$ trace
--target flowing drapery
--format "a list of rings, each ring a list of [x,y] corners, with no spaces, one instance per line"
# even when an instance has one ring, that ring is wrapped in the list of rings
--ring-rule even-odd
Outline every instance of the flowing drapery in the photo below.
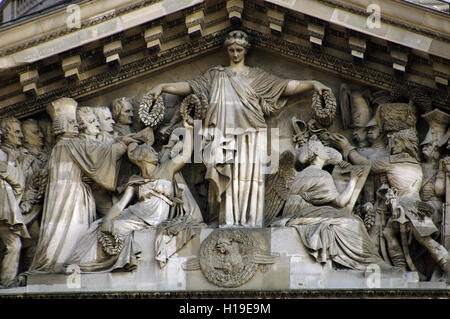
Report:
[[[44,206],[40,231],[40,235],[34,259],[30,268],[31,271],[42,271],[46,272],[53,271],[56,267],[64,264],[71,255],[79,240],[85,233],[94,220],[95,216],[95,203],[90,186],[84,181],[86,177],[108,190],[115,190],[116,161],[126,152],[126,145],[119,143],[112,146],[79,138],[68,138],[58,142],[53,149],[49,161],[49,173],[48,184],[44,202]]]
[[[187,81],[195,94],[203,94],[208,98],[209,106],[202,126],[206,131],[203,159],[207,169],[206,177],[210,182],[210,207],[214,207],[217,202],[219,206],[219,225],[227,226],[262,227],[263,222],[264,198],[264,173],[261,168],[265,161],[266,147],[265,131],[266,127],[265,117],[279,110],[286,104],[286,100],[281,97],[290,80],[281,79],[258,68],[249,68],[242,72],[235,72],[229,68],[215,67],[193,80]]]

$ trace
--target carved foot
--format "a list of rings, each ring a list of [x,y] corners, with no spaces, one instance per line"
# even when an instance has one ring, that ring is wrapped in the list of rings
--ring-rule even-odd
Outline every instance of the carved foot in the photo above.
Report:
[[[26,286],[26,281],[27,283],[26,276],[22,275],[18,275],[17,277],[6,284],[4,285],[0,285],[0,289],[5,289],[10,288],[21,287]]]
[[[439,261],[439,265],[442,270],[445,274],[450,274],[450,259],[448,255],[440,260]]]

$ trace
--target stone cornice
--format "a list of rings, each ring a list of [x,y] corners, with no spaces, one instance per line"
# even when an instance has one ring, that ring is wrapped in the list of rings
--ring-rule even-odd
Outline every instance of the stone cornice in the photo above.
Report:
[[[321,51],[315,50],[311,47],[293,43],[257,32],[253,31],[248,32],[253,35],[253,46],[265,49],[270,49],[286,56],[298,59],[309,64],[311,64],[339,74],[346,75],[355,80],[362,81],[368,84],[376,86],[383,89],[392,90],[408,90],[414,88],[420,87],[418,84],[411,81],[406,81],[402,84],[399,84],[397,79],[391,74],[380,71],[363,64],[358,64],[348,60],[339,58]],[[432,92],[436,103],[442,107],[447,107],[449,99],[449,94],[442,90],[433,90],[429,88],[423,87],[423,89]]]
[[[10,71],[21,73],[24,81],[19,82],[19,77],[10,77],[0,85],[0,117],[10,114],[23,117],[43,111],[47,103],[59,97],[66,96],[78,99],[84,99],[107,92],[132,80],[146,77],[151,73],[221,47],[226,33],[231,27],[224,3],[218,2],[206,8],[203,0],[185,0],[190,3],[181,11],[177,11],[163,19],[148,19],[143,22],[126,32],[120,32],[107,37],[108,41],[101,41],[85,50],[83,45],[75,49],[62,53],[57,58],[56,53],[38,63],[33,63],[24,68],[17,68]],[[448,110],[450,106],[449,94],[446,85],[439,85],[449,80],[445,68],[450,61],[442,58],[416,55],[406,51],[403,74],[397,74],[393,65],[392,51],[406,49],[394,43],[382,42],[373,42],[368,36],[366,54],[358,61],[352,60],[350,36],[364,36],[348,29],[343,29],[314,17],[298,15],[295,11],[279,8],[286,16],[281,33],[272,32],[265,9],[277,10],[277,6],[267,2],[255,2],[248,0],[244,5],[242,17],[243,28],[250,34],[253,47],[316,67],[371,86],[395,92],[416,92],[429,102],[426,107],[436,107]],[[205,12],[202,35],[198,38],[188,38],[185,23],[185,16],[194,12],[201,10]],[[122,45],[120,69],[105,67],[104,46],[119,39]],[[321,49],[311,44],[308,26],[311,22],[324,26],[324,40]],[[159,26],[161,32],[157,34],[159,44],[151,50],[147,50],[150,39],[145,38],[146,31]],[[140,12],[135,6],[144,7],[144,3],[151,3],[155,4],[155,0],[137,2],[121,9]],[[78,64],[69,70],[64,70],[63,64],[67,66],[67,61],[77,58]],[[34,75],[27,77],[32,83],[25,82],[25,75]],[[325,1],[329,2],[335,0],[319,0],[319,4]]]
[[[393,0],[383,0],[377,2],[381,10],[380,17],[381,24],[380,28],[375,28],[371,29],[367,27],[366,21],[371,12],[366,12],[366,7],[356,6],[353,1],[347,0],[340,1],[334,0],[320,0],[316,1],[308,0],[300,0],[296,1],[288,0],[264,0],[267,2],[299,13],[308,15],[325,21],[330,22],[366,35],[380,38],[407,47],[450,60],[450,21],[447,16],[442,17],[443,13],[427,12],[429,19],[436,18],[434,22],[435,28],[425,27],[412,19],[408,19],[404,16],[397,17],[390,13],[385,13],[390,6],[397,5],[405,5]],[[409,4],[408,9],[417,16],[423,16],[424,12],[419,8]],[[396,6],[396,10],[401,9]]]
[[[445,31],[437,34],[435,30],[432,30],[414,22],[410,21],[403,21],[384,14],[381,14],[380,18],[382,22],[398,26],[402,28],[420,33],[438,39],[445,41],[450,41],[450,34]],[[371,15],[367,11],[359,6],[354,5],[345,1],[329,0],[317,0],[331,5],[335,7],[344,9],[351,12],[366,16]],[[422,7],[419,9],[416,5],[404,1],[390,0],[392,2],[396,2],[403,6],[408,6],[413,8],[417,10],[425,10],[436,17],[442,16],[446,20],[450,19],[450,14],[429,9],[429,8]]]
[[[79,31],[88,27],[96,25],[116,17],[121,14],[127,13],[137,9],[145,5],[151,5],[162,0],[147,0],[136,2],[130,5],[110,11],[103,12],[92,18],[86,17],[81,23],[79,28],[72,28],[62,25],[60,29],[50,32],[32,39],[24,39],[22,43],[8,47],[6,43],[3,45],[7,47],[0,50],[0,56],[4,56],[10,54],[20,51],[39,44],[56,38],[70,33]],[[17,32],[16,28],[20,28],[20,25],[9,25],[5,28],[0,28],[0,34],[4,32]],[[22,25],[32,23],[36,23],[48,17],[42,16],[37,18],[26,20],[20,24]],[[63,14],[67,15],[65,7],[64,8],[48,13],[48,15]],[[82,3],[77,3],[77,5],[82,5]]]
[[[19,118],[43,111],[49,102],[60,97],[70,97],[77,99],[92,95],[99,94],[115,86],[147,75],[160,69],[186,60],[221,47],[228,29],[219,31],[186,43],[163,52],[159,56],[150,55],[131,63],[122,66],[120,71],[111,70],[78,82],[54,90],[23,102],[16,103],[0,109],[0,117],[13,113]],[[390,74],[371,68],[363,64],[357,64],[320,51],[315,50],[308,46],[292,43],[275,36],[269,35],[247,28],[247,32],[252,36],[253,47],[273,52],[286,57],[292,58],[307,64],[346,76],[354,80],[387,90],[407,92],[419,89],[429,96],[433,105],[447,110],[450,104],[448,92],[441,90],[434,90],[426,87],[422,87],[411,81],[407,81],[402,84],[398,84],[398,80]]]
[[[35,98],[31,98],[24,102],[16,103],[4,108],[0,109],[0,118],[4,115],[13,113],[19,118],[43,111],[49,102],[61,97],[70,97],[77,99],[84,97],[87,95],[95,94],[114,86],[138,77],[144,76],[161,68],[172,64],[181,62],[198,54],[204,53],[222,46],[227,29],[171,49],[166,51],[158,56],[153,55],[125,65],[118,71],[113,70],[97,75],[91,77],[82,81],[68,85],[40,95]]]
[[[47,33],[41,36],[26,39],[22,42],[8,47],[6,43],[4,45],[5,49],[1,50],[0,57],[0,68],[9,68],[18,66],[24,63],[31,63],[40,59],[39,57],[33,58],[33,52],[27,52],[27,50],[68,35],[79,40],[79,42],[70,46],[66,45],[61,48],[61,44],[55,48],[54,55],[105,37],[121,32],[129,28],[136,26],[133,20],[137,21],[141,24],[163,17],[170,14],[202,3],[204,0],[188,0],[177,4],[176,0],[144,0],[146,1],[133,2],[129,5],[119,8],[103,12],[93,17],[86,17],[81,23],[80,28],[70,28],[67,26],[60,27],[55,31]],[[17,32],[17,30],[10,30],[0,30],[0,37],[2,32]],[[98,31],[103,26],[106,30],[104,32]],[[154,7],[152,14],[147,11]],[[133,16],[126,18],[126,14],[132,14]],[[35,48],[35,52],[43,49]],[[67,15],[65,11],[59,14]],[[94,35],[99,32],[98,36]],[[96,27],[95,31],[92,27]]]
[[[93,18],[89,17],[82,22],[80,29],[72,29],[65,27],[60,29],[29,40],[25,40],[21,43],[0,50],[0,57],[15,53],[70,33],[79,31],[84,29],[107,21],[143,7],[151,5],[160,2],[164,0],[145,0],[143,1],[133,2],[132,4],[102,13]],[[450,34],[444,30],[438,35],[435,30],[431,30],[420,25],[403,21],[384,15],[379,16],[383,22],[426,35],[445,42],[450,42]],[[360,7],[354,5],[345,1],[327,0],[317,0],[325,4],[364,16],[368,16],[370,14]],[[284,3],[289,3],[289,1],[265,0],[269,3],[273,3],[277,5]],[[444,13],[435,12],[430,10],[430,14],[439,15],[443,15]],[[0,28],[0,33],[8,31],[9,27],[5,30]],[[199,0],[192,4],[193,5],[204,1]],[[416,10],[425,10],[422,8]],[[183,8],[180,6],[180,10]],[[36,23],[34,21],[30,23]],[[403,3],[402,5],[407,5]]]

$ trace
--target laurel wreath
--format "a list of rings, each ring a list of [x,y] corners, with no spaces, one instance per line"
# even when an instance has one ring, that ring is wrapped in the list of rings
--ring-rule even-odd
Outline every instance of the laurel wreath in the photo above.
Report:
[[[141,122],[146,126],[155,127],[163,121],[165,112],[165,107],[163,99],[161,95],[159,95],[155,102],[153,94],[146,93],[148,94],[144,95],[140,103],[138,111],[138,115]]]
[[[195,120],[201,120],[205,118],[208,105],[207,97],[202,94],[191,94],[185,98],[181,103],[180,108],[180,113],[182,117],[188,124],[193,125]]]
[[[337,103],[336,99],[331,91],[326,90],[322,92],[321,96],[318,91],[314,91],[312,98],[312,106],[311,106],[313,113],[313,119],[317,121],[320,124],[326,127],[330,126],[333,122],[336,115]]]
[[[110,256],[114,256],[118,255],[121,251],[123,247],[124,243],[124,238],[116,234],[112,234],[103,232],[104,231],[99,231],[98,234],[98,241],[100,244],[103,250],[106,254]]]

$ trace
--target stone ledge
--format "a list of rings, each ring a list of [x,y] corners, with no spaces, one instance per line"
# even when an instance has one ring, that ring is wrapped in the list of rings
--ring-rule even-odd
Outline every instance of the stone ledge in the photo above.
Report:
[[[110,295],[127,296],[135,294],[142,294],[148,296],[166,295],[174,296],[178,294],[189,295],[211,295],[240,294],[244,291],[250,292],[250,298],[255,294],[284,294],[296,296],[306,296],[336,294],[346,290],[345,294],[354,295],[356,291],[378,295],[389,293],[394,290],[413,295],[422,291],[448,292],[449,286],[444,282],[419,282],[417,273],[413,272],[404,273],[384,271],[380,273],[379,289],[373,290],[365,272],[350,270],[333,270],[330,264],[321,265],[315,262],[301,242],[295,229],[287,227],[276,228],[252,229],[270,242],[270,252],[279,255],[277,262],[268,266],[265,272],[259,270],[254,277],[238,288],[222,288],[211,283],[206,279],[201,270],[185,271],[181,265],[189,258],[198,257],[201,243],[216,229],[209,228],[203,229],[200,235],[192,239],[189,243],[170,259],[166,266],[161,269],[154,258],[154,243],[157,230],[151,229],[135,233],[135,239],[143,250],[141,260],[137,270],[133,272],[117,272],[80,275],[79,287],[71,288],[68,283],[72,275],[58,274],[36,275],[29,276],[27,286],[0,290],[0,297],[13,295],[27,297],[59,295],[100,296]]]

